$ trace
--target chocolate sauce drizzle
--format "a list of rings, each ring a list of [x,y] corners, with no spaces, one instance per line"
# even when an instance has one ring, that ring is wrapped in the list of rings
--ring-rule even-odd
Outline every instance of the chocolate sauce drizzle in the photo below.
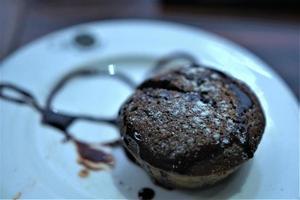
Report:
[[[128,77],[120,72],[116,73],[112,76],[108,72],[94,68],[82,68],[69,73],[56,83],[47,97],[45,107],[41,106],[33,95],[24,89],[8,83],[4,83],[0,84],[0,98],[19,104],[28,105],[41,114],[43,124],[54,128],[60,131],[65,137],[64,142],[70,141],[74,143],[77,149],[79,155],[78,162],[82,165],[89,169],[96,170],[102,169],[104,164],[112,167],[114,164],[114,160],[113,156],[95,145],[89,144],[79,140],[72,135],[68,130],[71,125],[77,120],[83,120],[109,124],[117,127],[117,120],[99,117],[95,117],[87,115],[80,115],[68,114],[55,111],[52,107],[52,103],[59,92],[69,81],[75,78],[82,77],[100,75],[102,76],[107,75],[120,80],[132,88],[135,89],[135,83]],[[120,141],[118,140],[108,143],[103,143],[98,146],[107,146],[114,147],[120,145]],[[5,91],[13,92],[19,96],[14,96],[5,94]]]

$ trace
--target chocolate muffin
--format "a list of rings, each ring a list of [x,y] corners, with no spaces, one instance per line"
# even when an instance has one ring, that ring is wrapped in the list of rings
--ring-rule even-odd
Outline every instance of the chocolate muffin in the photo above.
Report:
[[[133,155],[138,162],[156,182],[166,187],[177,188],[196,188],[216,183],[229,175],[246,161],[252,158],[262,137],[265,126],[265,118],[260,103],[252,91],[242,82],[219,71],[196,65],[172,70],[156,76],[142,83],[135,92],[124,104],[119,113],[120,130],[125,148]]]

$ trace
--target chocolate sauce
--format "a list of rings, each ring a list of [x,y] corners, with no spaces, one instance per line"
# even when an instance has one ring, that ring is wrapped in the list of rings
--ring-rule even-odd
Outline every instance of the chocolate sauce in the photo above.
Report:
[[[138,198],[141,200],[150,200],[154,198],[155,194],[154,190],[150,188],[143,188],[139,190],[138,194]]]
[[[103,163],[107,166],[112,167],[114,166],[114,160],[113,156],[109,153],[107,153],[101,149],[100,150],[101,146],[97,147],[90,144],[81,142],[77,140],[75,140],[75,144],[77,148],[78,154],[79,154],[78,163],[91,170],[101,170],[103,167]]]
[[[78,174],[81,178],[85,178],[89,176],[89,170],[85,168],[85,169],[80,170]]]
[[[34,109],[39,112],[43,111],[42,110],[41,106],[39,105],[33,95],[30,93],[21,88],[9,83],[4,83],[0,84],[0,98],[1,98],[5,100],[19,104],[28,105],[32,107]],[[5,90],[10,91],[18,95],[18,97],[10,95],[6,95],[5,92]]]
[[[41,114],[43,124],[54,128],[60,131],[65,137],[65,141],[70,141],[74,143],[77,149],[78,155],[78,162],[87,169],[98,170],[102,169],[104,165],[106,166],[113,167],[114,163],[114,159],[112,155],[103,150],[101,147],[105,146],[114,147],[121,145],[120,140],[113,141],[108,143],[104,143],[97,146],[76,139],[68,130],[71,125],[77,120],[83,120],[106,123],[117,126],[117,119],[109,119],[84,115],[80,115],[68,114],[55,111],[52,108],[52,103],[58,93],[68,82],[74,78],[99,75],[104,76],[104,75],[113,77],[124,82],[132,88],[136,88],[134,82],[128,77],[122,73],[118,73],[111,75],[108,72],[94,68],[83,68],[73,71],[65,76],[54,85],[47,98],[45,108],[39,105],[37,101],[31,93],[21,88],[11,84],[6,83],[0,84],[0,97],[6,100],[16,103],[30,106]],[[14,92],[18,96],[5,94],[5,91]]]
[[[73,79],[75,78],[82,77],[101,76],[108,76],[118,80],[120,80],[133,89],[135,88],[136,84],[128,77],[124,74],[119,72],[112,75],[110,75],[107,71],[96,69],[98,68],[80,68],[69,73],[59,80],[50,91],[50,92],[46,100],[46,109],[50,109],[52,105],[52,103],[58,92],[69,82]],[[102,118],[101,121],[103,120]]]
[[[61,114],[51,110],[44,110],[42,114],[42,123],[56,128],[64,132],[68,130],[66,129],[73,123],[76,118],[77,117],[72,116],[64,115],[66,114]]]
[[[47,125],[51,127],[55,128],[61,131],[62,135],[63,133],[65,137],[65,141],[67,141],[73,138],[67,131],[67,128],[73,123],[76,118],[75,117],[57,113],[51,110],[46,110],[42,112],[42,124]]]

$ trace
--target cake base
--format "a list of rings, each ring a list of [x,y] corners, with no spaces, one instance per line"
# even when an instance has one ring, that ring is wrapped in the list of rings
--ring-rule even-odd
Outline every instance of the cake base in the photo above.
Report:
[[[240,166],[235,167],[231,169],[224,171],[221,173],[215,173],[207,175],[200,176],[196,176],[184,175],[168,171],[163,170],[155,167],[145,162],[138,159],[137,160],[137,161],[146,171],[154,182],[164,187],[170,189],[170,188],[191,189],[201,188],[203,187],[212,185],[224,179],[237,170]]]

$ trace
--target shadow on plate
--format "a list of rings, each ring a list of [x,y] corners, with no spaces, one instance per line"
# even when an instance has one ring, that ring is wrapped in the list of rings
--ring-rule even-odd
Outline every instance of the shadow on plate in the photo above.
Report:
[[[195,190],[187,191],[188,190],[181,191],[195,197],[198,197],[206,199],[228,199],[232,197],[241,198],[252,198],[249,196],[245,196],[241,194],[244,194],[243,190],[245,190],[244,186],[243,188],[245,182],[249,175],[252,168],[253,162],[253,160],[251,160],[247,162],[242,166],[234,173],[227,178],[213,186],[197,190]],[[259,187],[260,180],[256,180],[255,184],[252,185],[251,188],[247,188],[247,192],[245,193],[255,196],[256,192]],[[256,171],[254,172],[251,173],[260,173]]]
[[[155,191],[155,195],[154,199],[197,199],[201,198],[206,199],[228,199],[232,197],[241,198],[252,198],[249,196],[241,195],[245,189],[243,186],[246,180],[250,173],[253,163],[253,161],[251,160],[244,164],[238,171],[231,175],[227,178],[219,183],[213,186],[201,189],[193,190],[168,190],[158,186],[153,183],[148,175],[138,166],[132,163],[126,156],[122,148],[120,148],[115,150],[114,155],[118,158],[115,169],[112,172],[112,174],[116,188],[124,195],[124,198],[131,199],[138,199],[138,192],[143,188],[150,188]],[[255,185],[252,185],[251,188],[247,188],[247,194],[251,194],[251,196],[255,196],[256,192],[259,187],[259,180],[256,180]],[[260,173],[255,171],[254,173]]]

